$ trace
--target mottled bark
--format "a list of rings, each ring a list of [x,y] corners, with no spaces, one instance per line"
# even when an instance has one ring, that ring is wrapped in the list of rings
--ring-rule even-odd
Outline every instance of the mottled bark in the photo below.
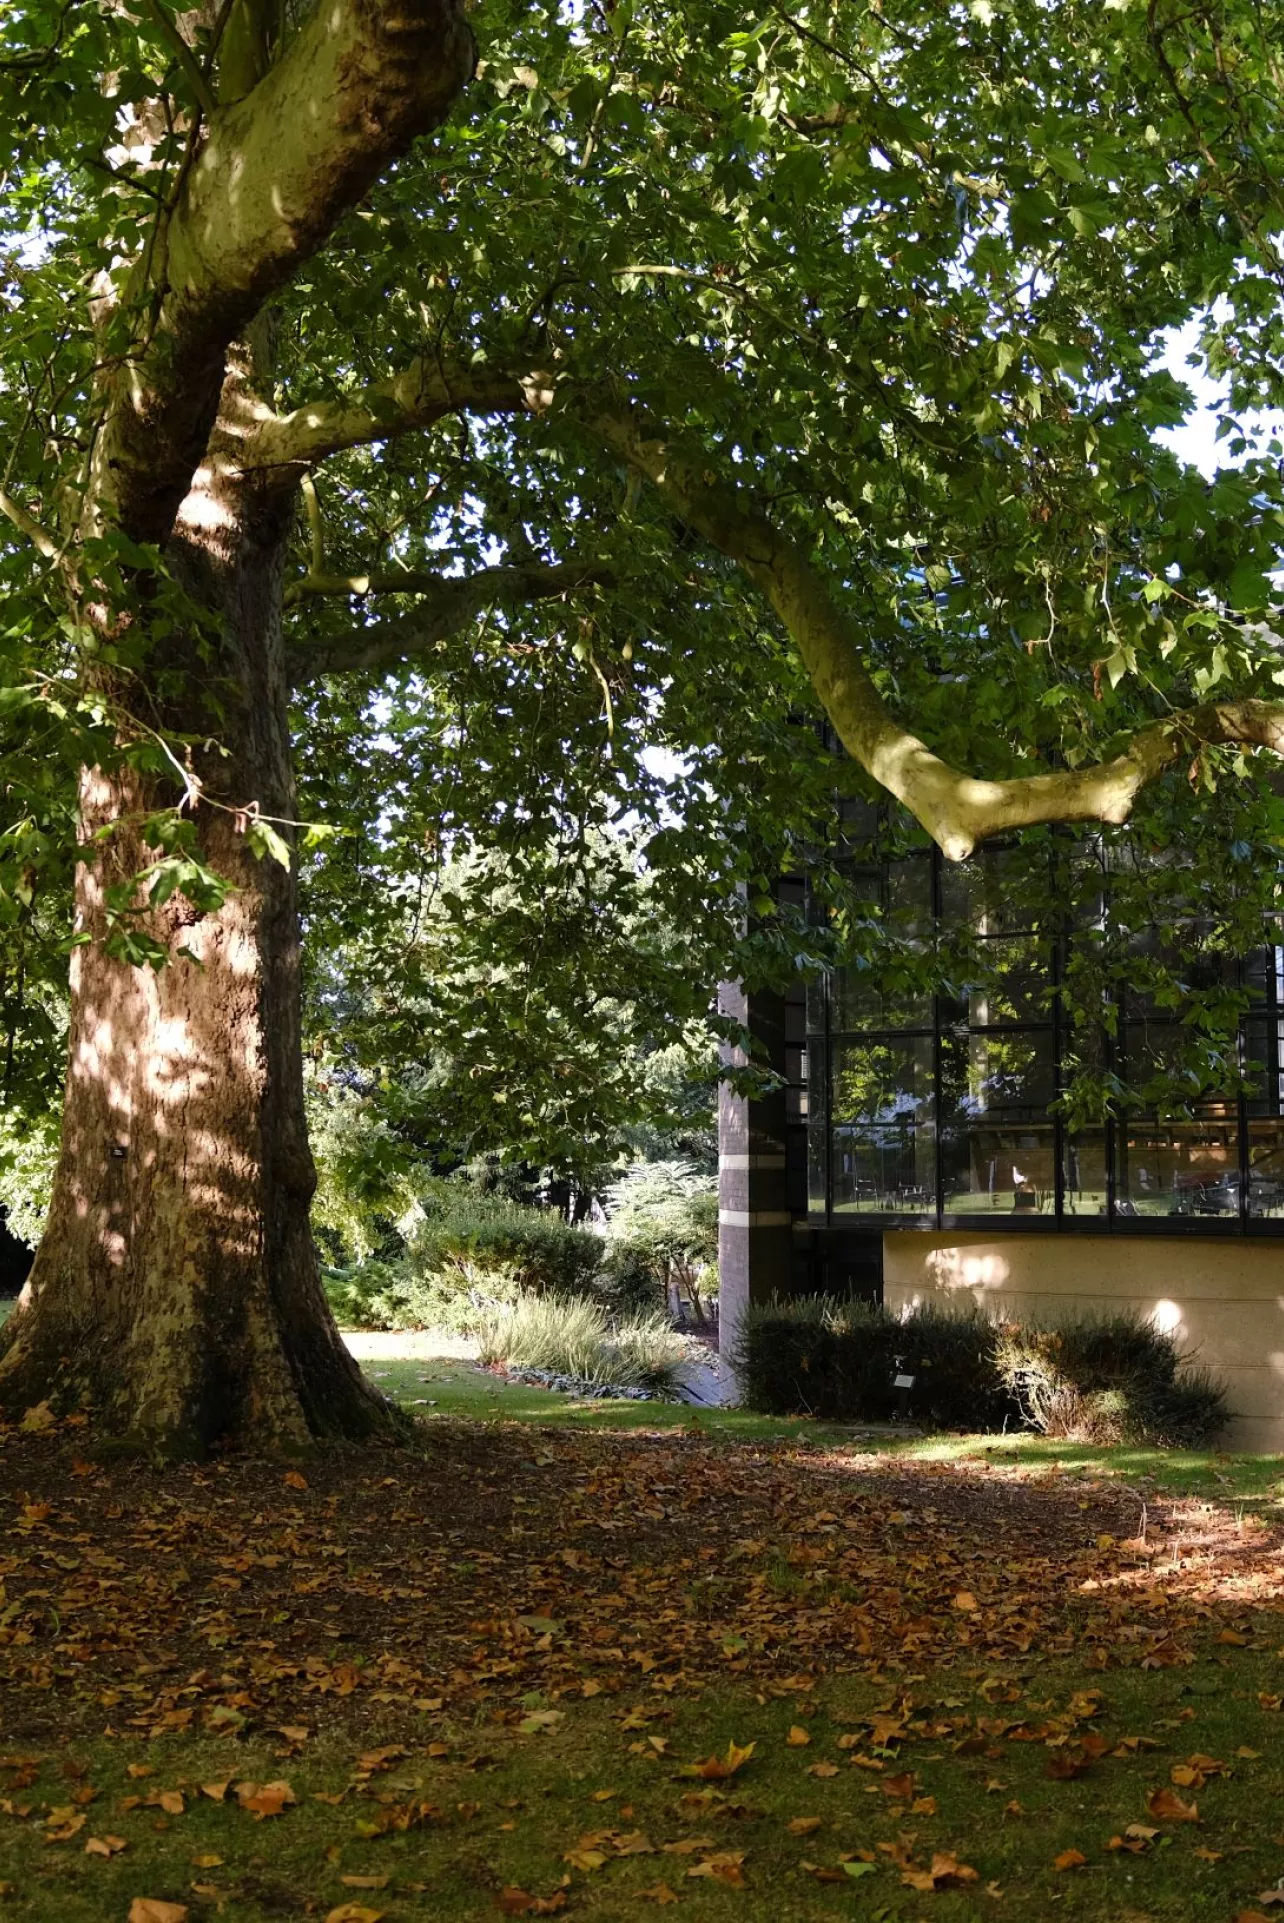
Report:
[[[166,640],[152,655],[150,683],[175,689],[158,716],[167,732],[215,735],[225,751],[195,758],[205,793],[195,812],[203,859],[234,886],[220,910],[201,915],[180,895],[148,914],[146,927],[169,948],[170,965],[158,970],[114,961],[104,948],[106,891],[134,877],[148,862],[139,820],[174,799],[174,783],[91,770],[82,779],[84,857],[78,876],[71,1029],[63,1139],[47,1231],[0,1357],[0,1402],[15,1414],[44,1400],[89,1411],[98,1426],[172,1453],[198,1453],[224,1440],[294,1448],[317,1436],[394,1433],[389,1406],[362,1377],[338,1335],[322,1292],[308,1218],[315,1177],[306,1139],[300,1045],[299,934],[295,877],[272,858],[256,859],[234,811],[256,802],[262,814],[292,820],[296,812],[290,764],[279,587],[289,498],[232,489],[214,471],[188,496],[170,547],[173,569],[206,610],[221,617],[226,640],[213,656],[194,639]]]

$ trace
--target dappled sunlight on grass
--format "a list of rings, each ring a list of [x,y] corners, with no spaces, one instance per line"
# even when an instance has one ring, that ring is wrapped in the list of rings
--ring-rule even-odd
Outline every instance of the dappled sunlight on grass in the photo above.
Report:
[[[691,1431],[715,1440],[802,1445],[822,1450],[893,1456],[911,1463],[1004,1468],[1021,1474],[1098,1477],[1138,1484],[1157,1495],[1198,1497],[1262,1508],[1284,1507],[1284,1457],[1070,1443],[1031,1435],[953,1434],[925,1435],[822,1422],[803,1417],[773,1418],[743,1410],[672,1403],[580,1398],[505,1379],[457,1355],[432,1356],[428,1339],[416,1335],[414,1356],[395,1355],[393,1337],[381,1357],[364,1361],[365,1370],[386,1393],[421,1417],[546,1423],[572,1430],[635,1432]]]
[[[926,1462],[989,1463],[1048,1473],[1081,1474],[1152,1482],[1163,1493],[1201,1495],[1214,1499],[1258,1503],[1284,1503],[1284,1457],[1222,1454],[1216,1451],[1165,1450],[1128,1445],[1089,1445],[1019,1434],[1004,1436],[976,1435],[939,1435],[893,1445],[907,1459]]]

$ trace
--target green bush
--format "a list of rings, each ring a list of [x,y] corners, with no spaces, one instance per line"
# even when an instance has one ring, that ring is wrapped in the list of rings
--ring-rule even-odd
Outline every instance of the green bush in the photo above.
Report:
[[[659,1390],[672,1390],[676,1371],[684,1358],[684,1346],[663,1317],[643,1314],[612,1328],[603,1307],[583,1297],[522,1293],[513,1302],[496,1305],[480,1314],[477,1325],[482,1360],[514,1369],[536,1369],[573,1376],[592,1383],[608,1383]]]
[[[916,1379],[908,1397],[910,1417],[928,1426],[986,1431],[1013,1425],[1068,1439],[1195,1447],[1206,1443],[1226,1422],[1225,1392],[1204,1372],[1185,1368],[1173,1338],[1138,1318],[1125,1316],[1076,1322],[1057,1330],[993,1324],[978,1314],[955,1316],[925,1305],[901,1318],[860,1301],[822,1297],[752,1305],[742,1323],[735,1362],[748,1406],[768,1414],[808,1413],[839,1421],[885,1421],[898,1412],[900,1399],[893,1385],[898,1368]]]
[[[1028,1428],[1062,1439],[1095,1443],[1128,1442],[1160,1446],[1199,1447],[1216,1435],[1227,1419],[1224,1392],[1205,1371],[1185,1368],[1174,1336],[1133,1314],[1080,1319],[1057,1328],[1005,1327],[999,1344],[999,1368]]]
[[[391,1330],[415,1326],[406,1319],[405,1275],[398,1264],[369,1259],[349,1266],[322,1267],[322,1281],[329,1304],[340,1329]]]
[[[571,1295],[592,1295],[605,1255],[602,1238],[591,1230],[569,1225],[559,1215],[444,1182],[420,1204],[414,1221],[406,1225],[406,1265],[410,1275],[421,1280],[442,1275],[447,1293],[455,1292],[451,1271],[461,1277],[465,1288],[474,1287],[479,1276],[493,1271],[515,1279],[520,1288],[537,1293],[553,1291]]]
[[[742,1322],[735,1363],[748,1405],[767,1414],[808,1413],[835,1420],[886,1421],[899,1411],[901,1398],[893,1383],[898,1371],[915,1376],[909,1407],[916,1420],[943,1427],[999,1425],[1011,1406],[996,1366],[997,1330],[981,1316],[951,1316],[930,1308],[917,1309],[903,1320],[857,1299],[815,1297],[753,1305]]]
[[[603,1271],[604,1243],[595,1232],[571,1226],[556,1215],[442,1180],[403,1219],[405,1250],[399,1257],[330,1269],[325,1286],[336,1318],[346,1327],[384,1329],[447,1327],[467,1334],[483,1311],[525,1293],[557,1293],[598,1302],[612,1299]],[[631,1299],[619,1305],[624,1312],[647,1304]]]

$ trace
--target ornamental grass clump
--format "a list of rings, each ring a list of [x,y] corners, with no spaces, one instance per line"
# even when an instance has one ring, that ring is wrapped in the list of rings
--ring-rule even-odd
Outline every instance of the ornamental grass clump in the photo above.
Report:
[[[513,1371],[540,1370],[590,1383],[642,1388],[661,1393],[674,1390],[678,1370],[685,1357],[685,1345],[661,1315],[638,1314],[613,1327],[605,1311],[595,1302],[563,1295],[523,1293],[510,1303],[497,1304],[482,1314],[476,1324],[481,1360]]]

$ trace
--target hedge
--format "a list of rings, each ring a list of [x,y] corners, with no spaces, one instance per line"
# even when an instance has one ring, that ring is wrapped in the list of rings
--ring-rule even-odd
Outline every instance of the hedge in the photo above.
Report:
[[[747,1406],[768,1415],[809,1414],[836,1421],[883,1422],[902,1411],[902,1397],[893,1384],[897,1372],[914,1376],[906,1399],[911,1419],[924,1426],[975,1431],[1027,1429],[1072,1440],[1197,1447],[1212,1439],[1228,1419],[1224,1392],[1206,1372],[1187,1367],[1173,1337],[1128,1314],[1076,1322],[1057,1328],[1023,1327],[921,1305],[903,1317],[856,1300],[818,1296],[751,1305],[741,1324],[735,1362]]]

